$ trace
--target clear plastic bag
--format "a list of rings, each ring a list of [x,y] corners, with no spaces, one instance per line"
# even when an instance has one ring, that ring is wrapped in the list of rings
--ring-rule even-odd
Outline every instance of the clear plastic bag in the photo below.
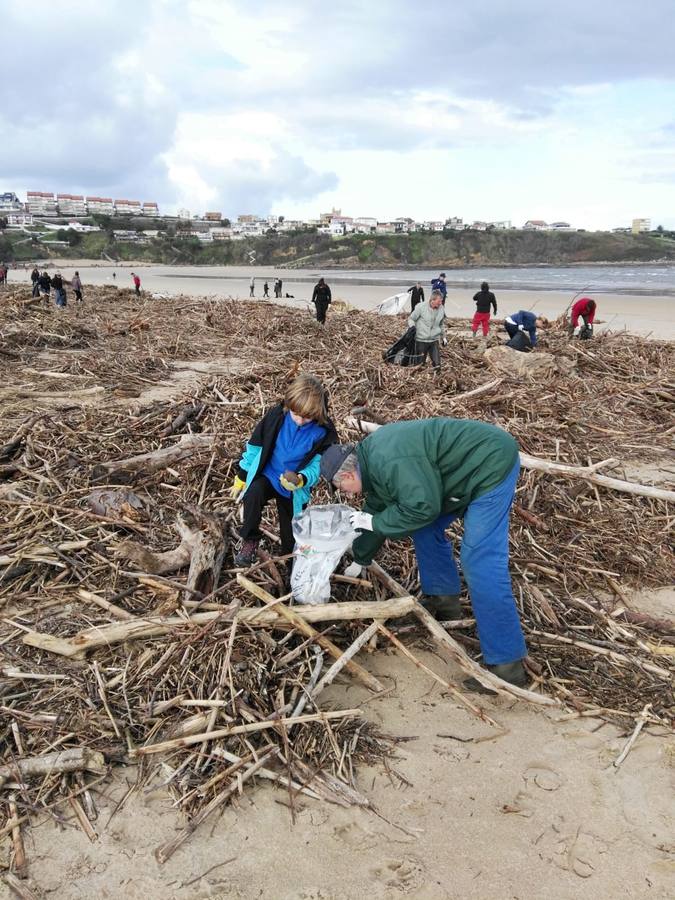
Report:
[[[299,516],[293,519],[293,532],[296,544],[291,580],[291,587],[294,599],[299,603],[314,605],[326,602],[330,599],[330,578],[343,555],[358,535],[352,528],[349,519],[353,509],[347,505],[331,504],[310,506]]]

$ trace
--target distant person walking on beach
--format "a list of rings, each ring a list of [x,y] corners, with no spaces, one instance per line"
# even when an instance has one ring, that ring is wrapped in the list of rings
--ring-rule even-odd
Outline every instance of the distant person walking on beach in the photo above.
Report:
[[[481,285],[481,290],[474,295],[473,299],[476,304],[476,311],[473,317],[472,324],[472,331],[474,339],[477,333],[478,327],[482,327],[483,336],[487,337],[489,332],[490,312],[491,306],[494,310],[494,314],[497,315],[497,303],[494,293],[489,290],[489,284],[484,281]]]
[[[8,267],[3,262],[0,266],[0,284],[5,285],[7,284]]]
[[[537,317],[536,314],[526,310],[519,310],[519,311],[507,317],[504,321],[504,327],[508,334],[510,339],[509,344],[520,333],[526,335],[529,340],[529,346],[514,346],[514,349],[527,349],[534,348],[537,343],[537,327],[544,327],[548,325],[548,320],[542,316]]]
[[[49,298],[52,282],[50,277],[47,271],[43,271],[38,280],[40,294],[45,298]]]
[[[140,295],[141,287],[141,281],[140,277],[136,274],[132,272],[130,277],[132,277],[136,295]]]
[[[424,290],[421,283],[419,281],[413,286],[406,291],[411,295],[411,311],[413,311],[417,305],[425,300]]]
[[[82,283],[78,272],[76,271],[71,281],[71,287],[75,294],[75,297],[78,302],[82,302],[83,299],[82,294]]]
[[[438,289],[432,292],[428,303],[419,303],[412,312],[408,320],[408,326],[416,328],[415,345],[416,362],[421,365],[425,365],[428,354],[435,372],[440,372],[441,362],[439,343],[448,344],[445,332],[445,311],[442,305],[442,294]]]
[[[32,291],[32,297],[39,297],[39,284],[40,274],[38,268],[34,267],[31,273]]]
[[[443,306],[445,306],[446,299],[447,295],[446,277],[445,273],[440,273],[439,277],[432,280],[431,285],[432,291],[438,291],[441,293]]]
[[[263,297],[265,298],[269,298],[269,287],[268,282],[266,279],[263,286]]]
[[[250,283],[250,290],[249,297],[251,298],[255,297],[255,278],[251,276]]]
[[[315,305],[316,311],[316,318],[319,323],[325,324],[326,320],[326,313],[328,307],[332,301],[332,296],[330,288],[325,282],[324,278],[320,278],[314,289],[312,297],[312,301]]]
[[[57,272],[51,280],[51,284],[55,291],[55,302],[57,307],[62,308],[66,307],[67,303],[66,291],[65,291],[61,274]]]
[[[585,325],[580,329],[579,336],[583,338],[588,338],[592,336],[593,330],[593,325],[596,309],[596,301],[587,297],[582,297],[573,304],[571,311],[571,317],[569,333],[571,337],[579,325],[579,319],[580,317]]]

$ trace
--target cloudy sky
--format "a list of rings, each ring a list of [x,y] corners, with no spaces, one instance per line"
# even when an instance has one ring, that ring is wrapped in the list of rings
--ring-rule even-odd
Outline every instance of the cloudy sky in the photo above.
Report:
[[[336,205],[346,214],[434,219],[457,215],[466,219],[565,220],[589,229],[625,225],[636,215],[675,228],[675,19],[672,0],[567,0],[563,3],[533,0],[80,0],[0,0],[5,75],[0,80],[0,190],[52,190],[159,201],[162,210],[280,213],[292,218],[313,216]]]

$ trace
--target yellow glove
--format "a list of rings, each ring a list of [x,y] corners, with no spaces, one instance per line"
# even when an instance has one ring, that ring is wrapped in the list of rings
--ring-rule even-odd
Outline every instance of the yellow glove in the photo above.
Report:
[[[237,476],[235,476],[234,482],[230,490],[230,499],[237,500],[239,496],[246,486],[246,482]]]
[[[288,471],[280,476],[280,483],[282,487],[291,492],[301,487],[305,484],[305,480],[303,476],[299,474]],[[295,477],[291,481],[291,476]]]

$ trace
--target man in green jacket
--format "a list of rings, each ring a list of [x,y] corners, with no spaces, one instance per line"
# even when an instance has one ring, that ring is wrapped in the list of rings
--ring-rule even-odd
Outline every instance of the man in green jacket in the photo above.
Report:
[[[445,532],[450,523],[461,516],[465,523],[460,555],[463,574],[469,591],[485,665],[501,678],[521,686],[528,682],[522,661],[527,651],[513,595],[508,564],[508,539],[509,517],[520,466],[516,439],[498,427],[478,421],[444,418],[393,423],[380,428],[357,445],[332,445],[321,457],[321,474],[326,480],[349,495],[365,494],[364,511],[352,513],[352,526],[361,533],[352,546],[354,562],[347,570],[348,575],[359,575],[363,567],[369,565],[386,538],[413,537],[425,607],[439,619],[461,618],[460,581],[451,543]],[[476,688],[478,683],[467,683],[467,687]]]

